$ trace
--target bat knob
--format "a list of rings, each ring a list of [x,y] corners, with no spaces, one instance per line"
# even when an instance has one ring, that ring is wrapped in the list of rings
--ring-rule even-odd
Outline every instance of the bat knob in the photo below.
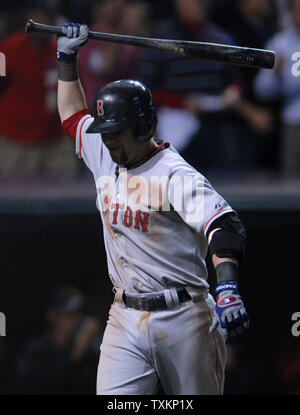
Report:
[[[27,33],[31,33],[33,30],[33,20],[31,19],[29,19],[26,24],[25,27],[25,32]]]

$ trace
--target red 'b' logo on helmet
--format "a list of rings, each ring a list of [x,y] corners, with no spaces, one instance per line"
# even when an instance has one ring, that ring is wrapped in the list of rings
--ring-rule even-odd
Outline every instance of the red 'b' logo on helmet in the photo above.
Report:
[[[104,109],[103,104],[104,104],[103,100],[99,99],[96,101],[97,107],[97,116],[103,116],[104,114]]]

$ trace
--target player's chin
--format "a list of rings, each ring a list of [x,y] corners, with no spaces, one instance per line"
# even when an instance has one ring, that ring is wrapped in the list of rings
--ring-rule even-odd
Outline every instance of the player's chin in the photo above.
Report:
[[[122,159],[122,155],[120,151],[120,148],[116,148],[118,149],[111,149],[110,151],[110,155],[112,159],[115,163],[121,164]]]
[[[126,165],[128,161],[128,158],[126,154],[120,149],[111,152],[111,157],[114,162],[120,165]]]

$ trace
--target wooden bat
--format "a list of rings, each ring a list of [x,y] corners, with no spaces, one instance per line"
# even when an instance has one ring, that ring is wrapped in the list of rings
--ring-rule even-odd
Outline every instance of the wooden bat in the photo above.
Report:
[[[255,68],[260,68],[271,69],[274,67],[275,57],[274,51],[212,43],[192,41],[174,40],[150,38],[107,33],[90,31],[89,38],[99,40],[131,45],[176,53],[184,56],[209,60],[230,64]],[[35,22],[30,19],[26,22],[25,30],[27,33],[36,32],[44,32],[59,35],[63,35],[61,27],[45,25]]]

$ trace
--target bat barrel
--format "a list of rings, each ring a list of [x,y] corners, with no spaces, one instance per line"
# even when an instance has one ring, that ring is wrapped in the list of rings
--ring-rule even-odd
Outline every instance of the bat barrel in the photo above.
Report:
[[[186,56],[202,58],[236,65],[257,68],[272,69],[275,62],[275,52],[268,50],[251,48],[219,44],[200,42],[188,42],[183,41],[177,46],[183,50],[184,50]],[[201,49],[201,55],[199,52]]]
[[[274,66],[275,58],[275,54],[273,51],[235,46],[210,43],[191,41],[181,41],[164,39],[148,38],[113,34],[97,32],[90,32],[90,38],[99,40],[131,45],[180,54],[184,56],[211,60],[219,62],[242,66],[257,68],[272,69]]]

